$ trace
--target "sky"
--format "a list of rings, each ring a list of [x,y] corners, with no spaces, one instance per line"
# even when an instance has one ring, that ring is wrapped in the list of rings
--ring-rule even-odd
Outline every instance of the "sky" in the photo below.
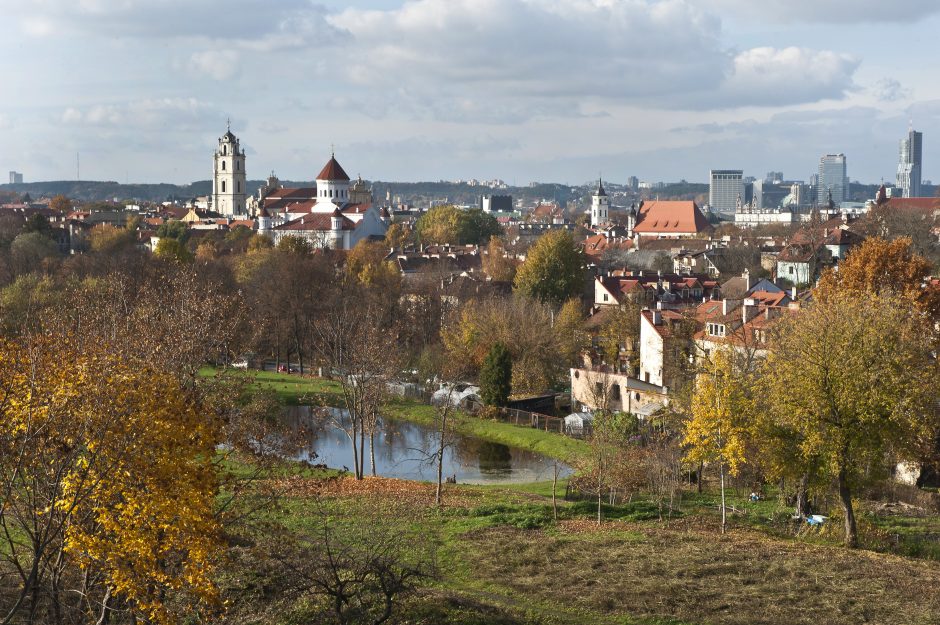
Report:
[[[21,171],[26,180],[75,180],[78,154],[81,180],[184,183],[211,178],[212,155],[229,119],[245,150],[249,178],[313,179],[333,150],[348,174],[374,180],[411,181],[500,178],[516,186],[536,181],[582,184],[599,176],[621,184],[631,175],[647,181],[708,181],[708,169],[740,169],[760,179],[767,171],[782,171],[788,179],[809,179],[823,153],[846,153],[850,179],[872,183],[895,178],[899,141],[912,125],[924,133],[924,178],[940,182],[940,82],[930,78],[940,74],[940,0],[821,0],[225,0],[0,0],[0,172]]]

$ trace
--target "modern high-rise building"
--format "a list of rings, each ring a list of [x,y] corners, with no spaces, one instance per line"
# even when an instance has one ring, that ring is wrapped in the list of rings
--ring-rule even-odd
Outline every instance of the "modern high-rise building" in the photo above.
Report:
[[[831,193],[832,200],[836,208],[849,199],[849,181],[846,166],[846,158],[843,153],[837,154],[827,154],[821,157],[818,171],[817,204],[821,206],[826,204]]]
[[[15,171],[9,171],[9,184],[19,184],[23,183],[23,174]]]
[[[710,170],[709,206],[712,212],[725,213],[734,213],[739,199],[743,204],[745,192],[743,180],[743,170]]]
[[[922,149],[923,133],[910,129],[907,137],[900,141],[899,152],[899,161],[897,173],[897,187],[902,191],[903,197],[921,197],[922,169]]]
[[[632,191],[637,192],[639,185],[639,179],[635,176],[629,176],[627,179],[627,185]]]

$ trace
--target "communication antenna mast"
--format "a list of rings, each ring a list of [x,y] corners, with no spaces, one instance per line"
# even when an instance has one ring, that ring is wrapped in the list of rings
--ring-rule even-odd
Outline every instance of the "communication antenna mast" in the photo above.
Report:
[[[80,180],[80,156],[78,152],[76,154],[76,181]]]

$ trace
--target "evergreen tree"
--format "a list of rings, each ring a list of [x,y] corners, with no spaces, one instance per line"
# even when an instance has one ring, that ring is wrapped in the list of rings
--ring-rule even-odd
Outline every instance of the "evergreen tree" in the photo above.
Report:
[[[498,342],[491,347],[483,364],[480,375],[481,398],[487,406],[505,406],[511,391],[512,367],[512,358],[506,347],[502,343]]]

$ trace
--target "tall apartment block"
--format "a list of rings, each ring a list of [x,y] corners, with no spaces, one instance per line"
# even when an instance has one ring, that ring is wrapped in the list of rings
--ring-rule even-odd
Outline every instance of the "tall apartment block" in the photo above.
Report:
[[[734,213],[739,197],[743,203],[745,192],[743,178],[743,170],[710,170],[709,204],[712,212],[727,213]]]

